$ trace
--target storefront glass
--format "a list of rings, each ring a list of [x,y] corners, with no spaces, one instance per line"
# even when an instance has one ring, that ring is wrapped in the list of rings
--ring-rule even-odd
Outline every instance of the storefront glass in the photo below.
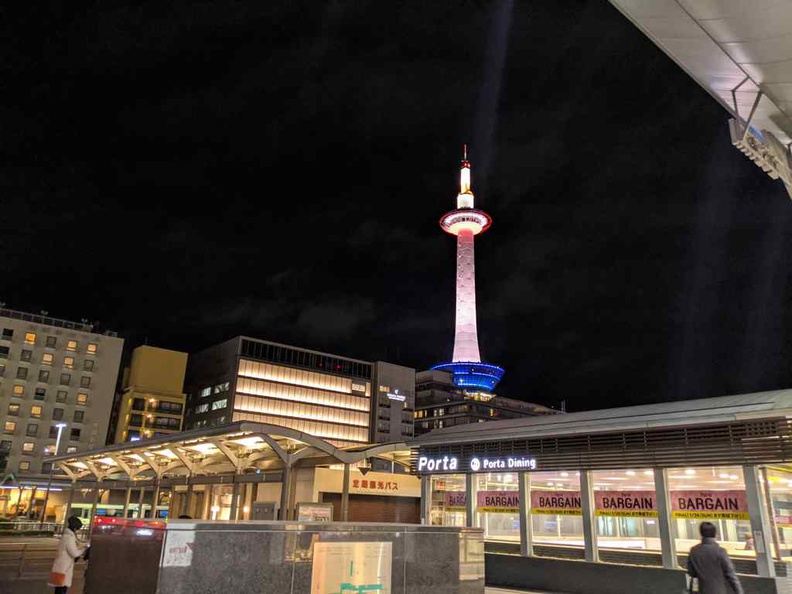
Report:
[[[560,472],[530,472],[531,492],[530,509],[533,535],[534,554],[540,556],[544,555],[553,556],[553,547],[565,547],[584,548],[579,472]]]
[[[431,498],[430,525],[464,527],[466,520],[466,477],[462,474],[454,475],[440,475],[431,477]]]
[[[602,549],[625,549],[651,551],[661,551],[656,494],[653,471],[649,469],[598,471],[593,472],[593,481],[598,547]]]
[[[766,471],[769,496],[772,504],[772,516],[771,520],[775,525],[776,532],[774,545],[778,547],[782,560],[787,561],[792,561],[792,474],[789,470],[778,468],[768,468]]]
[[[668,470],[669,495],[671,507],[671,521],[676,541],[676,550],[680,553],[687,553],[692,546],[700,542],[699,526],[702,521],[712,522],[717,527],[719,544],[726,549],[730,556],[738,558],[755,558],[755,551],[747,538],[751,533],[744,479],[742,468],[737,466],[720,466],[714,467],[680,468]]]
[[[476,487],[476,495],[477,525],[484,530],[485,539],[502,541],[519,542],[520,538],[519,511],[519,494],[518,473],[486,473],[476,475],[474,480]]]

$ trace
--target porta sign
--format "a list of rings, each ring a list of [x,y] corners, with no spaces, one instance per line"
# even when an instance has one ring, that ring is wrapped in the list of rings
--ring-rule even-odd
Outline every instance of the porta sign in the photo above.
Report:
[[[415,469],[417,473],[472,472],[488,472],[533,470],[537,468],[537,462],[535,458],[520,456],[513,456],[494,458],[471,457],[467,462],[455,455],[443,455],[433,456],[419,455]]]

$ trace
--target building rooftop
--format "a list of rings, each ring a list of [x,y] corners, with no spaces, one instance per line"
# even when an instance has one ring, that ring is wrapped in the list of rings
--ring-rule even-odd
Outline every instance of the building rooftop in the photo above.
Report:
[[[94,332],[94,324],[90,324],[86,322],[77,322],[51,317],[45,315],[33,314],[10,309],[0,308],[0,317],[3,317],[36,323],[49,326],[63,328],[85,332],[93,333],[116,337],[117,332],[107,330],[102,332]]]

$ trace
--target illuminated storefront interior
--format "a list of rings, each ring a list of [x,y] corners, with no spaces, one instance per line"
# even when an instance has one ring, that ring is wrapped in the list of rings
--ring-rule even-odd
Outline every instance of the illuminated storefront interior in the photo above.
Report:
[[[788,416],[792,414],[792,391],[759,394],[506,421],[436,431],[413,441],[412,465],[424,482],[424,515],[428,524],[479,527],[484,531],[488,552],[519,554],[530,557],[612,563],[635,566],[683,568],[690,548],[700,541],[699,526],[704,520],[716,524],[719,541],[734,561],[738,573],[761,576],[787,575],[786,564],[792,561],[792,433]]]

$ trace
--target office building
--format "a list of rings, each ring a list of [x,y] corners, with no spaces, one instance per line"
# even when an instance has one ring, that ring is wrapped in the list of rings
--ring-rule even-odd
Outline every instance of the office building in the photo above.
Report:
[[[117,422],[111,430],[112,435],[111,442],[118,443],[136,441],[145,438],[162,436],[180,432],[182,428],[185,405],[185,395],[183,391],[188,355],[186,353],[144,345],[134,349],[129,367],[125,369],[118,406]]]
[[[240,421],[248,421],[278,425],[301,431],[341,446],[364,444],[374,441],[400,441],[412,434],[412,419],[414,396],[414,370],[382,362],[369,362],[247,337],[238,337],[189,356],[185,385],[187,396],[186,429],[209,427]]]
[[[497,396],[489,392],[461,388],[455,385],[452,373],[435,369],[416,373],[415,420],[414,431],[416,436],[424,434],[436,429],[486,421],[499,420],[560,413],[560,411],[540,405]]]
[[[44,458],[53,454],[60,429],[60,453],[74,453],[100,447],[105,443],[118,374],[123,342],[114,332],[96,332],[91,324],[74,322],[0,308],[0,430],[0,447],[7,455],[3,472],[12,473],[19,478],[29,475],[48,474],[50,469]]]

